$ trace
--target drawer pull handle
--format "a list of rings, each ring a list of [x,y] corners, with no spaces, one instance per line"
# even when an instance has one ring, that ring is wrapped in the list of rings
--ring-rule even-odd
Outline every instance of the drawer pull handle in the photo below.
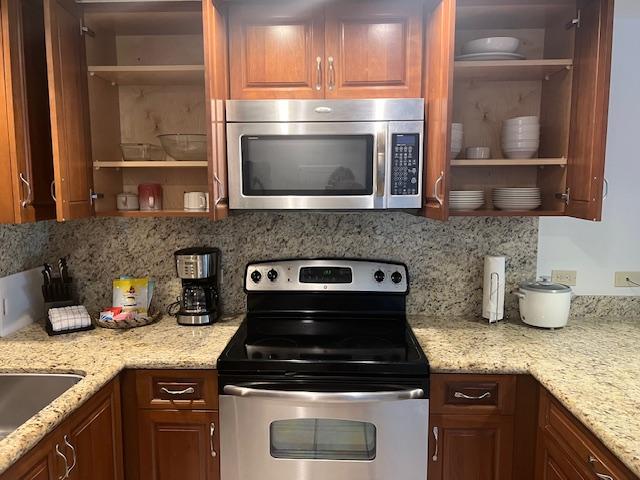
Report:
[[[211,422],[210,425],[210,445],[211,455],[214,459],[215,458],[217,457],[217,453],[215,450],[214,438],[215,432],[215,423]]]
[[[435,462],[439,461],[438,460],[438,428],[439,427],[435,426],[432,431],[433,431],[433,435],[435,440],[435,445],[434,454],[431,459]]]
[[[596,476],[599,480],[616,480],[612,476],[604,474],[598,473],[595,469],[595,464],[599,461],[594,457],[590,455],[588,459]]]
[[[195,389],[193,387],[189,387],[182,390],[170,390],[165,387],[162,387],[161,390],[162,391],[167,394],[172,395],[178,395],[191,394],[195,393]]]
[[[461,392],[457,391],[453,394],[455,398],[471,400],[480,400],[491,397],[491,392],[486,392],[481,395],[477,396],[475,396],[467,395]]]
[[[69,472],[68,461],[65,455],[60,451],[59,444],[56,444],[55,449],[56,454],[61,457],[64,461],[64,474],[58,477],[58,480],[64,480],[68,478]]]

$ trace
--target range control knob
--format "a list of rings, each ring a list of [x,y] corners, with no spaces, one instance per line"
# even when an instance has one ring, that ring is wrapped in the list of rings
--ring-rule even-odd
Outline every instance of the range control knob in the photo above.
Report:
[[[385,280],[385,275],[383,271],[379,270],[374,273],[374,279],[379,283]]]
[[[272,269],[267,272],[267,278],[271,281],[273,282],[274,281],[277,279],[278,275],[277,271],[273,269]]]
[[[261,273],[257,270],[256,270],[251,273],[251,278],[254,283],[259,283],[262,277]]]
[[[400,272],[396,271],[397,272],[392,273],[391,278],[392,282],[396,284],[400,283],[402,280],[402,275]]]

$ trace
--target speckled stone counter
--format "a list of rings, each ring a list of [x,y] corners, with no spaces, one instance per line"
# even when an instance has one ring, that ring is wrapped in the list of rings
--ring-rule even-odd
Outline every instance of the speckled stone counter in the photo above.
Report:
[[[501,323],[490,326],[485,321],[462,319],[436,319],[416,316],[410,318],[410,322],[430,362],[432,372],[505,373],[530,373],[557,398],[636,474],[640,477],[640,317],[626,320],[605,319],[593,320],[574,320],[565,329],[553,331],[532,328],[519,323]]]
[[[636,474],[640,474],[640,320],[574,320],[567,328],[557,331],[536,330],[514,322],[489,326],[483,321],[455,318],[439,319],[422,316],[411,316],[410,321],[419,340],[429,359],[433,372],[530,373],[548,389]],[[25,453],[87,399],[125,368],[214,368],[217,358],[239,325],[240,317],[233,317],[211,327],[190,328],[177,326],[172,318],[167,318],[154,325],[125,332],[98,329],[94,331],[51,338],[38,326],[32,326],[8,338],[0,339],[0,370],[6,372],[27,371],[84,373],[86,377],[0,442],[0,473]]]

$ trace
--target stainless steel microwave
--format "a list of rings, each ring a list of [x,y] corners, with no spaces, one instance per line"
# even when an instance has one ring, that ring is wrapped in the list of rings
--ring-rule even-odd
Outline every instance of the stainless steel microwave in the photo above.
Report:
[[[325,209],[340,210],[363,209],[416,209],[421,207],[423,168],[424,126],[424,99],[375,99],[371,100],[227,100],[227,134],[229,189],[229,205],[231,209]]]

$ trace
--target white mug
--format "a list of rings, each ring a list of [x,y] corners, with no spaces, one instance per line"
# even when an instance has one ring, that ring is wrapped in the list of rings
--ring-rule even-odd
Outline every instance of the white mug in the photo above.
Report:
[[[123,192],[117,195],[117,210],[128,211],[133,211],[139,209],[139,202],[138,195],[134,193]]]
[[[184,192],[184,210],[191,211],[208,211],[208,193],[204,192]]]

